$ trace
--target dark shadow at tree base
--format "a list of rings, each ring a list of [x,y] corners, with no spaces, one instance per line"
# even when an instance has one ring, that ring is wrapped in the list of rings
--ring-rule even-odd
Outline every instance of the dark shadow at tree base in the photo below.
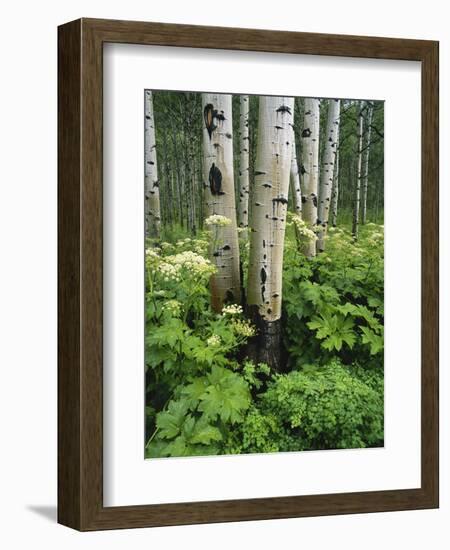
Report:
[[[249,317],[257,329],[257,334],[248,342],[246,354],[255,364],[264,363],[268,365],[272,371],[279,372],[285,372],[287,364],[287,352],[283,344],[281,319],[269,322],[262,318],[259,314],[257,306],[249,306],[247,312]]]

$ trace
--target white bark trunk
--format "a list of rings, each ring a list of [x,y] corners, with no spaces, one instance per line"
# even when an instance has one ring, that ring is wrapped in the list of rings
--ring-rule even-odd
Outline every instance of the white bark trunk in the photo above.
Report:
[[[340,99],[333,99],[329,101],[329,106],[327,122],[325,149],[323,156],[323,160],[320,177],[319,199],[317,220],[318,230],[317,251],[321,251],[325,250],[325,239],[327,231],[329,217],[331,193],[332,191],[334,170],[336,155],[339,130],[340,104]]]
[[[281,318],[283,257],[292,150],[291,144],[294,98],[261,96],[259,102],[258,138],[254,180],[250,196],[252,210],[250,240],[249,270],[247,300],[250,314],[259,329],[254,351],[250,355],[257,362],[264,362],[274,369],[279,371],[281,360]]]
[[[144,107],[145,117],[144,156],[145,168],[145,227],[146,235],[152,238],[160,238],[160,224],[161,220],[159,187],[157,169],[157,161],[153,106],[153,99],[151,90],[145,90],[145,103]]]
[[[290,177],[290,182],[292,193],[294,208],[295,213],[300,217],[302,213],[302,197],[301,190],[299,169],[296,152],[296,147],[295,134],[292,128],[291,144],[292,150],[291,160]]]
[[[232,303],[239,304],[241,300],[241,290],[239,264],[239,250],[237,232],[234,181],[233,158],[232,119],[232,96],[227,94],[210,94],[202,93],[203,123],[203,164],[205,195],[205,212],[207,217],[214,215],[222,216],[230,220],[229,225],[211,225],[212,235],[210,247],[210,259],[217,268],[217,273],[211,277],[211,305],[215,311],[220,312],[225,303]]]
[[[333,188],[331,200],[332,222],[332,226],[336,228],[337,220],[338,207],[339,193],[339,134],[338,136],[337,147],[335,165],[334,175]]]
[[[257,306],[260,317],[269,322],[278,320],[281,315],[281,296],[284,241],[292,148],[290,144],[292,132],[292,122],[294,106],[294,98],[261,96],[259,100],[259,113],[258,138],[254,184],[251,195],[252,207],[248,292],[248,305]]]
[[[362,170],[362,159],[363,137],[363,124],[364,120],[363,113],[363,102],[361,101],[359,106],[358,123],[358,152],[357,150],[358,160],[357,175],[355,185],[352,230],[353,239],[357,240],[358,236],[359,224],[360,197]]]
[[[238,221],[239,227],[247,230],[248,226],[249,183],[249,99],[249,95],[240,95],[240,113],[239,136],[240,151],[239,168],[239,190],[238,213]],[[248,237],[245,231],[244,238]]]
[[[302,137],[302,165],[301,169],[302,177],[302,201],[303,205],[302,212],[303,219],[310,228],[316,232],[317,216],[317,202],[319,167],[319,134],[320,114],[319,99],[309,98],[305,98],[305,110]],[[308,257],[312,257],[316,255],[316,244],[313,240],[304,245],[303,253]]]
[[[371,129],[373,113],[373,105],[371,104],[368,108],[367,126],[366,137],[366,142],[364,154],[363,170],[362,191],[361,222],[363,225],[366,223],[367,211],[367,204],[368,182],[369,160],[370,155],[371,139]]]

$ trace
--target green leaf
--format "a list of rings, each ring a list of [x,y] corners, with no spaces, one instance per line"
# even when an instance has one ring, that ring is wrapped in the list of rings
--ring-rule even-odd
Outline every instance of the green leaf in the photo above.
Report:
[[[242,419],[242,413],[247,410],[250,404],[250,394],[248,385],[242,377],[224,368],[218,367],[214,367],[208,377],[209,385],[202,396],[200,396],[200,404],[198,410],[203,412],[206,416],[212,420],[219,418],[225,422],[236,423]]]
[[[148,346],[167,346],[174,348],[177,343],[184,340],[185,336],[185,329],[188,329],[181,320],[176,318],[172,318],[161,326],[153,327],[151,332],[147,335],[146,342]]]
[[[190,441],[193,445],[198,443],[207,445],[211,443],[211,441],[218,441],[222,440],[222,435],[218,428],[213,426],[209,424],[208,420],[204,415],[197,422],[192,436]]]
[[[200,398],[204,393],[208,384],[206,377],[199,377],[194,379],[193,379],[191,383],[186,386],[181,390],[181,394],[188,404],[188,408],[192,410],[196,408],[200,400]]]
[[[159,431],[158,433],[161,438],[171,439],[180,433],[183,425],[188,408],[188,404],[185,400],[178,401],[170,401],[167,411],[160,412],[157,416],[156,425]]]
[[[384,344],[384,340],[383,335],[378,335],[368,327],[361,326],[360,329],[362,333],[362,343],[370,346],[370,354],[374,355],[378,353],[383,350]]]
[[[344,342],[351,349],[356,341],[356,337],[354,333],[354,322],[352,318],[339,314],[335,315],[323,315],[319,317],[314,317],[312,321],[308,322],[307,325],[311,330],[316,330],[316,338],[323,340],[322,347],[330,351],[334,349],[340,351]]]

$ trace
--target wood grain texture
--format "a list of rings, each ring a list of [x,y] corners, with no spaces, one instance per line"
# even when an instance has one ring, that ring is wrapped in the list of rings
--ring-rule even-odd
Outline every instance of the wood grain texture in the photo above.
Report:
[[[59,315],[58,320],[58,522],[82,531],[90,530],[249,520],[432,508],[438,506],[438,43],[430,41],[318,34],[90,19],[82,19],[60,26],[58,36],[58,232]],[[204,502],[103,508],[103,433],[102,348],[103,344],[102,251],[103,241],[102,222],[102,48],[104,42],[163,45],[170,46],[421,61],[422,67],[422,480],[420,489]]]
[[[81,151],[79,146],[81,129],[80,115],[81,111],[80,85],[81,81],[81,22],[79,21],[60,28],[58,34],[58,522],[79,528],[82,503],[80,491],[79,475],[81,452],[79,437],[81,424],[80,381],[80,261],[80,215]]]

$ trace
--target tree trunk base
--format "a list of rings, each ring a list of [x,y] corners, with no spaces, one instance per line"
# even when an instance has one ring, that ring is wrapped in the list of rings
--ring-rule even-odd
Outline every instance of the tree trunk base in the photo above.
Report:
[[[282,342],[281,319],[273,321],[267,321],[260,316],[256,306],[250,306],[249,311],[250,317],[257,329],[257,334],[249,342],[247,348],[247,355],[255,364],[264,363],[268,365],[272,371],[283,372],[286,362],[286,353]]]

